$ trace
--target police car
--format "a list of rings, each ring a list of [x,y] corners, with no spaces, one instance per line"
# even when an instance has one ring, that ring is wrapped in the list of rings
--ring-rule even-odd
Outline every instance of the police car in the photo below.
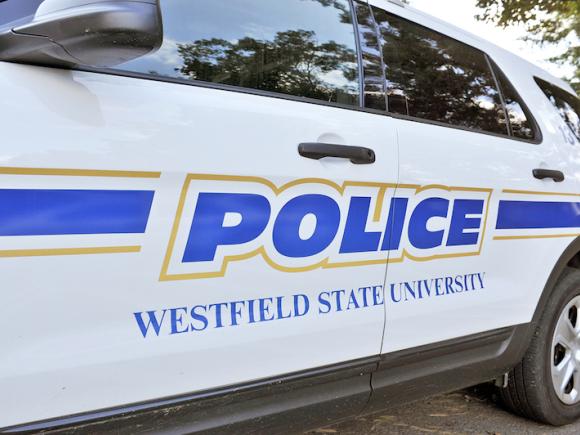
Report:
[[[0,159],[0,272],[1,280],[0,427],[6,432],[65,431],[76,429],[91,433],[188,432],[293,433],[433,394],[494,381],[508,409],[538,421],[559,426],[574,421],[580,413],[580,102],[569,85],[501,48],[393,0],[1,0],[0,5],[0,105],[2,141]]]

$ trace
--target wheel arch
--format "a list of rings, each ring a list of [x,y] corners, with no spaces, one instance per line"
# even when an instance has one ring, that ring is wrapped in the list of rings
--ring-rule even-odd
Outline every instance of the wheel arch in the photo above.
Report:
[[[576,237],[568,246],[561,255],[555,264],[545,284],[544,288],[536,306],[532,319],[529,323],[518,329],[515,335],[508,345],[509,350],[505,353],[511,356],[510,365],[514,366],[523,359],[525,354],[529,347],[542,315],[549,299],[561,278],[563,277],[567,269],[571,267],[580,270],[580,237]]]
[[[573,240],[559,258],[552,270],[542,292],[534,313],[532,320],[532,326],[536,326],[539,321],[545,306],[549,298],[560,279],[565,272],[566,268],[571,267],[580,270],[580,237]]]

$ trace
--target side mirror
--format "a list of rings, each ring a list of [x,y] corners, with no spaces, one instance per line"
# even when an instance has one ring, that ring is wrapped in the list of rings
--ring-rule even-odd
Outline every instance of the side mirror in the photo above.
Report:
[[[55,66],[71,66],[78,65],[94,67],[112,67],[137,58],[156,50],[161,46],[163,39],[162,20],[158,0],[44,0],[31,21],[24,23],[17,23],[14,28],[0,29],[0,60],[4,60]]]

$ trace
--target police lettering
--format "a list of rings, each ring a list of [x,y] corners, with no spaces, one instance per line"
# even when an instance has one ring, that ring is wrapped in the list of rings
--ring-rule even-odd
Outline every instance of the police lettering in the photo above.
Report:
[[[298,180],[280,188],[269,182],[258,180],[200,179],[189,180],[179,210],[184,210],[178,217],[161,279],[186,278],[208,278],[224,276],[235,264],[260,256],[269,267],[285,272],[302,272],[324,268],[351,267],[402,261],[422,261],[468,255],[478,255],[482,245],[490,191],[483,189],[436,186],[406,186],[398,187],[373,183],[346,182],[342,185],[323,180]]]
[[[408,241],[413,248],[425,250],[446,246],[469,246],[477,244],[480,236],[485,201],[478,199],[456,199],[452,201],[441,197],[424,198],[410,210],[407,198],[392,198],[385,226],[382,231],[368,231],[366,227],[369,220],[371,197],[351,197],[344,225],[341,225],[341,208],[334,199],[324,195],[308,194],[295,197],[282,206],[275,216],[267,198],[256,194],[220,193],[200,193],[184,255],[183,262],[213,261],[219,247],[249,243],[262,236],[271,222],[271,244],[280,255],[291,258],[311,257],[327,250],[335,240],[339,238],[339,254],[362,253],[399,250],[405,227]],[[314,216],[315,226],[306,238],[300,234],[301,225],[308,216]],[[241,216],[239,223],[233,226],[224,224],[227,213],[234,213]],[[429,222],[438,218],[445,224],[433,229]]]

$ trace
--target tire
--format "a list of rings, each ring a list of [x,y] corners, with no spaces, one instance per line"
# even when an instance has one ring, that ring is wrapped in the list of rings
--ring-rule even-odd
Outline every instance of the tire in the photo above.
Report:
[[[572,423],[580,417],[580,339],[571,342],[570,337],[580,337],[580,270],[567,268],[559,280],[534,331],[531,343],[522,361],[508,373],[508,387],[499,389],[499,394],[504,406],[518,415],[544,423],[558,426]],[[568,330],[567,321],[575,327],[576,331]],[[574,373],[569,382],[566,381],[569,373]],[[565,386],[556,390],[555,383]],[[564,337],[565,331],[571,331],[569,336]],[[557,375],[553,380],[552,368]],[[556,369],[564,367],[568,369],[563,371]],[[563,342],[570,343],[568,347],[564,346]],[[576,335],[571,334],[577,331]]]

